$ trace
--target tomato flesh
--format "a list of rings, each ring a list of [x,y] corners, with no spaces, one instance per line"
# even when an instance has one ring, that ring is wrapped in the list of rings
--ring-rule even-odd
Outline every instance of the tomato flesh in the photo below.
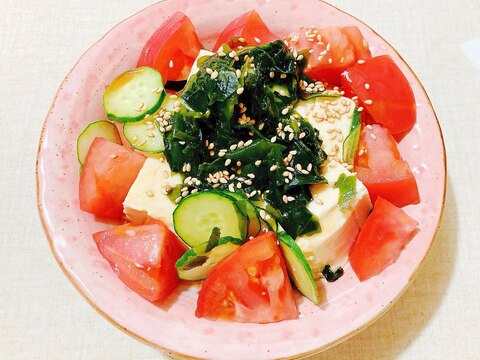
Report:
[[[358,179],[367,187],[372,203],[374,203],[378,197],[382,197],[397,206],[402,207],[406,205],[418,203],[420,200],[417,183],[408,163],[402,160],[395,141],[388,131],[377,124],[365,126],[362,130],[359,143],[359,149],[355,161],[355,169]]]
[[[223,43],[227,43],[233,50],[239,46],[254,45],[255,46],[273,41],[280,38],[272,33],[256,11],[254,10],[243,14],[228,24],[218,38],[213,49],[216,52]]]
[[[325,28],[300,28],[300,31],[289,35],[286,40],[290,47],[294,49],[298,52],[308,50],[308,59],[304,74],[316,81],[326,82],[332,87],[341,84],[341,78],[340,74],[348,68],[352,66],[359,60],[363,60],[371,58],[371,54],[366,41],[359,30],[355,27],[339,28],[341,27],[329,27]]]
[[[360,103],[369,113],[375,122],[382,125],[389,130],[392,135],[402,134],[411,130],[415,124],[416,120],[416,106],[413,91],[407,79],[389,55],[384,55],[367,60],[362,64],[357,64],[347,69],[342,75],[342,86],[346,92],[357,96]]]
[[[387,267],[397,260],[401,252],[413,235],[418,224],[415,220],[410,217],[401,209],[395,206],[389,202],[379,197],[376,202],[373,211],[367,220],[351,249],[349,255],[350,264],[360,280],[364,281],[374,276],[379,274]]]
[[[176,12],[158,28],[145,45],[141,53],[137,63],[137,67],[148,66],[153,67],[161,73],[164,82],[186,80],[189,74],[191,68],[202,46],[192,23],[188,17],[180,12]]]
[[[79,197],[81,210],[103,217],[116,218],[122,217],[123,213],[123,202],[129,190],[136,178],[145,161],[145,157],[131,150],[102,138],[96,138],[93,142],[87,154],[81,174],[79,186]]]
[[[276,242],[275,233],[269,232],[260,235],[244,244],[231,255],[216,266],[204,282],[197,301],[196,316],[213,320],[221,319],[239,322],[266,323],[298,318],[298,313],[293,295],[293,291],[288,276],[285,264],[280,250]]]
[[[158,222],[150,224],[136,226],[127,224],[93,234],[94,239],[100,252],[108,261],[121,280],[131,289],[149,301],[161,301],[174,291],[179,281],[175,265],[176,260],[184,253],[184,248],[178,239],[164,224]]]

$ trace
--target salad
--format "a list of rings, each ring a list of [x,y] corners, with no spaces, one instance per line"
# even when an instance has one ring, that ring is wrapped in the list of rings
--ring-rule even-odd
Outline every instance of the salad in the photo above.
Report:
[[[204,49],[190,20],[183,13],[176,13],[160,26],[144,46],[135,69],[119,74],[106,89],[102,100],[107,119],[90,123],[78,137],[77,150],[81,170],[79,188],[80,208],[99,217],[118,219],[120,225],[92,234],[100,252],[125,284],[139,295],[152,302],[165,301],[181,281],[201,283],[195,315],[201,318],[242,322],[266,323],[299,318],[293,288],[315,304],[320,304],[319,288],[341,279],[348,261],[361,282],[376,276],[396,260],[416,230],[417,223],[400,208],[420,201],[416,180],[407,162],[402,159],[397,144],[416,124],[416,107],[413,92],[406,78],[388,55],[373,57],[367,42],[357,27],[301,28],[286,37],[274,35],[254,10],[233,20],[218,37],[212,51]]]

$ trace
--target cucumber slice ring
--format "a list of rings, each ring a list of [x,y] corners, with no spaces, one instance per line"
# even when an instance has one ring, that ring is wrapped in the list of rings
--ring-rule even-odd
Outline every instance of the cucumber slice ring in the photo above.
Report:
[[[162,76],[157,70],[147,67],[142,67],[137,69],[125,72],[113,80],[106,90],[103,99],[103,103],[104,109],[109,119],[119,122],[133,122],[143,120],[146,115],[150,115],[156,112],[162,103],[165,96],[164,86]]]
[[[236,199],[218,191],[204,191],[188,196],[181,201],[176,208],[173,215],[174,228],[179,237],[189,246],[194,247],[208,240],[214,227],[219,227],[222,236],[229,236],[241,239],[245,239],[248,227],[248,219],[236,205]]]
[[[118,144],[122,144],[121,139],[117,129],[115,125],[109,121],[104,120],[101,120],[89,123],[78,137],[77,142],[77,158],[82,167],[89,149],[93,141],[98,137],[102,138]]]
[[[291,279],[300,293],[312,301],[315,305],[319,305],[320,299],[319,292],[310,266],[302,251],[295,241],[286,233],[283,232],[278,234],[278,238],[282,252],[283,252],[289,275]]]
[[[136,122],[128,122],[123,125],[123,132],[124,136],[133,148],[140,151],[151,153],[162,153],[165,149],[164,136],[154,118],[154,116],[150,116],[144,120]]]

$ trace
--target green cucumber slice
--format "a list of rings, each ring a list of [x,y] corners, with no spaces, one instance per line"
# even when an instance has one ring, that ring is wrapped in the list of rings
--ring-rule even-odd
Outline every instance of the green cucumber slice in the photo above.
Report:
[[[153,116],[150,116],[143,121],[123,123],[123,134],[133,148],[144,152],[153,153],[162,153],[165,149],[163,133],[159,129],[159,127]]]
[[[358,147],[360,137],[361,127],[361,116],[359,111],[356,108],[354,111],[350,133],[344,141],[343,144],[343,155],[342,153],[343,161],[352,165],[354,164],[355,155]]]
[[[320,301],[319,292],[310,266],[302,251],[295,241],[286,233],[282,231],[278,236],[280,247],[283,252],[289,275],[291,279],[300,293],[309,299],[315,304],[318,305]]]
[[[262,225],[261,220],[259,213],[256,208],[250,200],[243,194],[236,192],[232,193],[227,194],[237,200],[236,204],[249,220],[248,232],[247,237],[253,236],[254,237],[258,235],[261,230]]]
[[[121,138],[115,125],[109,121],[104,120],[100,120],[88,124],[78,137],[77,140],[77,158],[82,167],[89,149],[93,141],[98,137],[103,138],[117,144],[122,144]]]
[[[164,86],[161,74],[155,69],[148,67],[143,67],[128,71],[115,78],[106,90],[103,99],[103,103],[104,109],[109,119],[119,122],[133,122],[143,120],[146,115],[150,115],[157,111],[162,103],[165,96]]]
[[[176,264],[178,276],[181,279],[189,281],[197,281],[205,279],[217,264],[231,254],[240,247],[240,244],[232,242],[228,242],[217,246],[210,251],[204,254],[194,255],[189,256],[181,262],[180,261],[183,257],[179,259]]]
[[[248,217],[246,217],[236,204],[236,200],[223,192],[215,191],[204,191],[189,196],[183,199],[178,205],[173,214],[174,228],[179,237],[189,246],[194,247],[208,240],[214,227],[218,227],[220,229],[222,236],[229,236],[241,239],[245,239],[248,227]]]

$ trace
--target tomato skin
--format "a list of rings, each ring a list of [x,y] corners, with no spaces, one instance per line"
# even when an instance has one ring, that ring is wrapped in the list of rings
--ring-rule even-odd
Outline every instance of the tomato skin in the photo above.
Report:
[[[393,136],[410,131],[416,123],[416,105],[413,91],[407,79],[389,55],[383,55],[365,61],[365,64],[357,64],[347,69],[342,75],[342,86],[347,93],[355,94],[358,98],[360,103],[369,113],[375,122],[387,128]]]
[[[79,190],[80,209],[98,216],[112,218],[119,218],[123,216],[123,202],[129,190],[143,165],[146,158],[132,150],[111,142],[102,138],[96,138],[93,142],[86,157],[80,177]]]
[[[148,66],[153,67],[161,73],[164,82],[186,80],[189,74],[191,68],[199,52],[203,47],[196,33],[194,26],[188,17],[180,12],[176,12],[158,28],[145,45],[141,53],[137,63],[137,67]],[[172,67],[170,67],[170,61],[172,61]]]
[[[372,203],[374,203],[379,196],[391,202],[395,205],[401,207],[411,204],[417,204],[420,200],[417,183],[408,163],[402,160],[395,141],[388,131],[377,124],[366,126],[362,129],[359,144],[359,149],[355,161],[355,171],[359,180],[367,187]],[[359,152],[363,152],[361,156]]]
[[[254,45],[255,46],[273,41],[280,38],[272,33],[256,11],[252,10],[241,15],[226,26],[225,28],[219,36],[212,50],[216,52],[223,43],[227,43],[233,50],[239,46]],[[238,41],[238,38],[242,38],[246,40],[243,42]],[[256,42],[255,38],[259,39],[261,42]]]
[[[244,244],[232,254],[217,265],[204,282],[197,301],[196,316],[213,320],[221,319],[239,322],[266,323],[298,318],[298,313],[293,295],[293,291],[288,276],[281,252],[276,242],[275,232],[268,232],[260,235]]]
[[[340,74],[348,68],[354,65],[358,60],[371,58],[370,50],[368,48],[368,44],[362,35],[359,29],[355,27],[349,27],[343,28],[335,27],[317,28],[300,28],[299,32],[294,33],[288,36],[286,40],[290,47],[298,51],[309,50],[307,65],[304,72],[309,77],[316,81],[321,81],[329,84],[329,88],[341,84],[341,79]]]
[[[156,222],[151,224],[135,226],[128,224],[118,226],[114,228],[94,233],[93,237],[101,254],[110,264],[121,280],[131,289],[149,301],[161,301],[173,292],[179,282],[175,264],[176,260],[184,253],[185,249],[178,239],[163,223]]]
[[[350,250],[349,256],[350,264],[360,280],[364,281],[374,276],[379,274],[387,267],[397,260],[401,252],[405,246],[412,237],[418,224],[415,220],[410,217],[401,209],[395,206],[389,202],[379,197],[375,203],[374,209],[368,218],[357,239]]]

